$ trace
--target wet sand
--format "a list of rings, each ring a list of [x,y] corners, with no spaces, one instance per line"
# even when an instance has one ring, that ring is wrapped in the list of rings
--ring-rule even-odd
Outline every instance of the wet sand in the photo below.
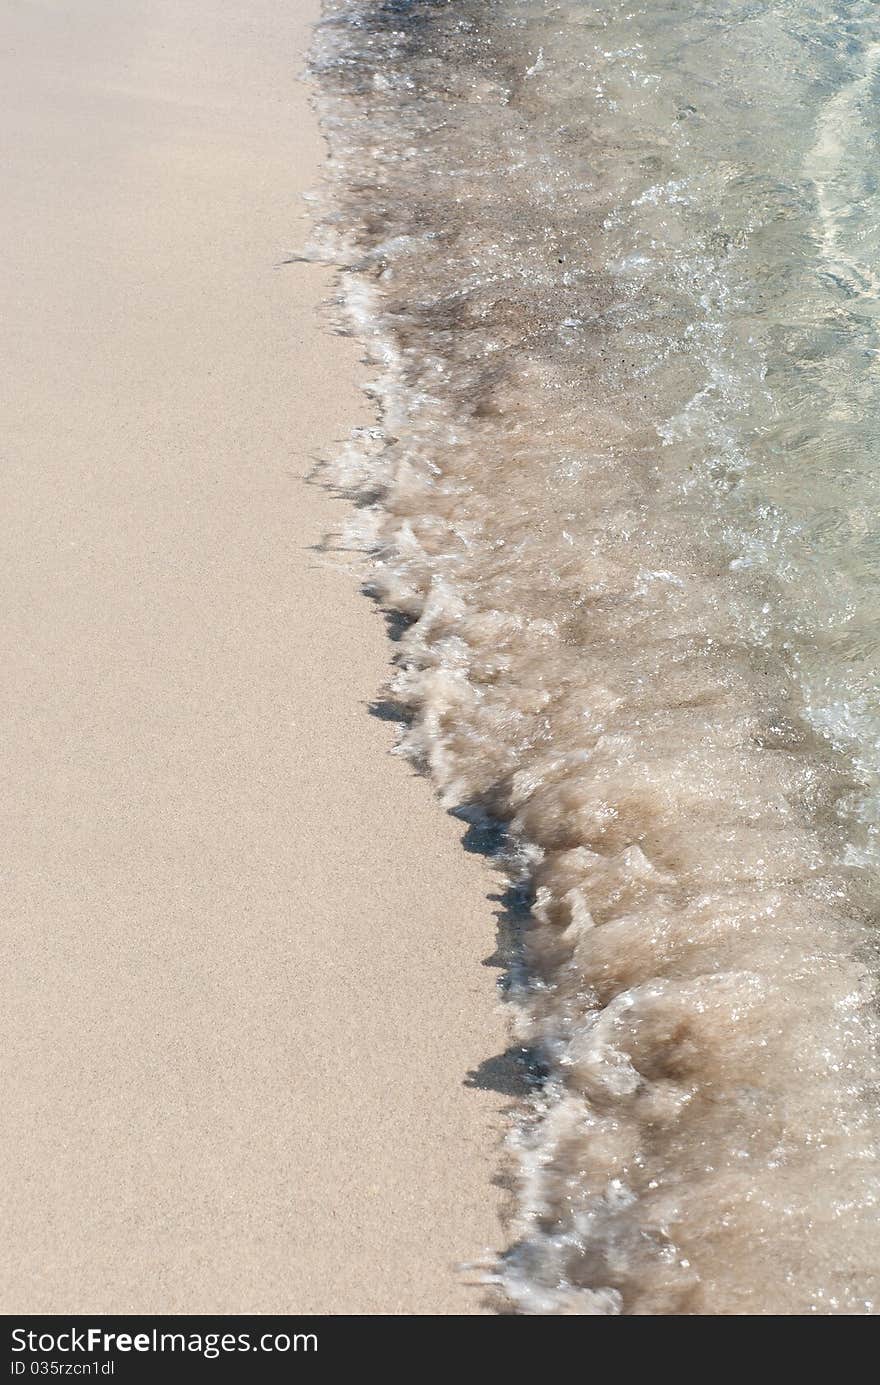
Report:
[[[2,515],[6,953],[3,1309],[8,1312],[198,1312],[479,1313],[483,1294],[455,1266],[499,1243],[496,1143],[503,1097],[466,1079],[507,1042],[494,995],[492,877],[405,763],[389,755],[394,728],[367,712],[388,667],[384,628],[350,576],[315,550],[342,507],[303,478],[354,422],[370,422],[353,343],[321,328],[316,310],[331,288],[323,269],[280,262],[305,239],[300,194],[316,182],[323,152],[304,86],[297,81],[317,0],[279,6],[266,0],[49,0],[3,7],[2,110],[10,167],[1,227],[4,449]]]

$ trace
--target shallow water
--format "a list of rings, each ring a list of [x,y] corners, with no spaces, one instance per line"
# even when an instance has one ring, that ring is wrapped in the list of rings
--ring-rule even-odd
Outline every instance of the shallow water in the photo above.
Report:
[[[331,0],[313,52],[334,175],[314,251],[341,264],[348,312],[378,365],[382,427],[352,440],[334,474],[360,500],[352,535],[372,550],[374,590],[411,623],[400,644],[396,694],[412,715],[405,747],[429,768],[447,803],[509,824],[508,866],[533,898],[517,1001],[518,1035],[550,1072],[518,1135],[519,1207],[513,1245],[497,1272],[518,1312],[592,1314],[874,1314],[880,1307],[876,974],[880,799],[880,470],[877,466],[880,392],[880,16],[870,3],[580,3]]]

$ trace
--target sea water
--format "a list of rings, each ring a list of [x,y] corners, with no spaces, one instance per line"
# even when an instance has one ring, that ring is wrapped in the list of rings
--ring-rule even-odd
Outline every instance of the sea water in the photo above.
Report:
[[[340,265],[348,313],[377,367],[381,424],[351,442],[335,476],[358,500],[356,536],[373,554],[372,587],[403,624],[394,691],[409,717],[405,748],[427,766],[448,806],[506,823],[506,865],[530,897],[516,998],[517,1036],[547,1073],[516,1133],[518,1202],[509,1250],[495,1270],[515,1311],[544,1314],[871,1314],[880,1311],[880,1190],[876,999],[880,764],[880,7],[864,0],[582,0],[329,0],[313,53],[333,173],[315,249]]]

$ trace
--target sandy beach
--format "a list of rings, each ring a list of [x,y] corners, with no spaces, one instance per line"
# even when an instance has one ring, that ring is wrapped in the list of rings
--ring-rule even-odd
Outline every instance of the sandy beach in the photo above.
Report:
[[[493,876],[407,764],[390,754],[395,728],[369,712],[389,666],[385,626],[343,566],[317,550],[345,507],[305,477],[357,424],[371,421],[356,344],[329,331],[330,274],[289,259],[308,236],[301,195],[316,184],[324,151],[300,76],[318,0],[35,0],[3,5],[2,110],[9,165],[2,228],[4,452],[2,514],[4,715],[5,1085],[3,1310],[11,1312],[470,1314],[486,1310],[481,1287],[457,1267],[501,1244],[498,1145],[504,1096],[468,1076],[508,1044],[495,993]]]

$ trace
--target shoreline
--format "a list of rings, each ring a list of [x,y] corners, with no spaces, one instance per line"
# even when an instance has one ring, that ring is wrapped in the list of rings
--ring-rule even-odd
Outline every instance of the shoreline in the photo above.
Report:
[[[508,1046],[492,970],[494,874],[460,845],[461,830],[392,748],[392,728],[366,710],[380,695],[390,661],[386,633],[349,572],[316,557],[315,546],[342,518],[341,504],[307,481],[314,452],[330,456],[354,425],[370,424],[354,343],[320,324],[333,275],[312,264],[279,265],[309,234],[300,198],[317,180],[325,151],[300,70],[318,3],[300,0],[282,17],[272,5],[126,3],[88,0],[73,17],[52,9],[16,15],[4,84],[16,193],[5,216],[7,412],[16,420],[3,509],[6,588],[15,609],[5,633],[12,732],[6,754],[12,994],[2,1024],[12,1062],[5,1178],[9,1203],[4,1308],[8,1312],[463,1314],[486,1311],[485,1290],[455,1268],[500,1247],[501,1192],[495,1184],[506,1097],[467,1077]]]
[[[535,1100],[515,1139],[517,1202],[499,1275],[513,1313],[592,1316],[873,1314],[879,1301],[874,1246],[879,1128],[871,1081],[879,1048],[876,954],[880,724],[870,690],[880,683],[876,605],[876,440],[863,411],[877,393],[867,182],[873,133],[865,102],[877,73],[875,32],[858,6],[846,13],[846,38],[817,32],[813,10],[795,5],[783,30],[772,7],[751,9],[735,32],[714,9],[683,17],[675,7],[543,13],[470,4],[379,8],[364,0],[330,0],[316,49],[338,180],[343,259],[355,283],[349,297],[379,370],[383,451],[350,479],[365,504],[375,592],[401,618],[393,691],[407,713],[404,749],[428,767],[445,803],[495,823],[514,895],[531,906],[511,978],[517,1040],[534,1059]],[[771,52],[778,105],[764,101]]]

